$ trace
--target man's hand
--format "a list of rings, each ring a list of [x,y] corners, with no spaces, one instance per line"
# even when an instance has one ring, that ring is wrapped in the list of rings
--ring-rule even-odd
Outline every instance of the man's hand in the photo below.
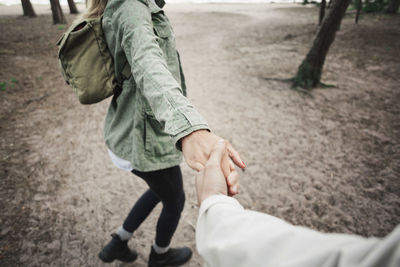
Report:
[[[211,151],[214,146],[221,138],[214,134],[206,130],[198,130],[190,134],[182,139],[182,151],[186,161],[189,166],[193,169],[199,171],[203,169],[206,163],[210,156]],[[227,142],[226,147],[228,153],[224,154],[221,165],[222,165],[222,172],[227,179],[231,171],[231,167],[230,158],[239,168],[245,168],[246,166],[240,158],[239,153]]]
[[[220,139],[213,148],[209,159],[204,168],[199,173],[196,177],[196,188],[198,199],[199,207],[203,200],[212,195],[222,194],[225,195],[234,195],[238,193],[239,180],[239,176],[231,162],[230,167],[230,174],[226,180],[221,168],[221,164],[224,157],[228,154],[227,147],[227,143],[222,139]]]

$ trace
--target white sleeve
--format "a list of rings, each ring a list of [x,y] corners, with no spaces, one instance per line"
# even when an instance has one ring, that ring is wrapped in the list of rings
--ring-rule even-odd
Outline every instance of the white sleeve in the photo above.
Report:
[[[205,266],[213,267],[318,267],[400,267],[400,226],[384,239],[370,238],[363,238],[355,235],[335,234],[325,234],[302,227],[291,225],[275,217],[265,214],[246,210],[233,198],[221,195],[217,195],[207,198],[201,205],[197,224],[196,241],[198,252],[204,258]]]

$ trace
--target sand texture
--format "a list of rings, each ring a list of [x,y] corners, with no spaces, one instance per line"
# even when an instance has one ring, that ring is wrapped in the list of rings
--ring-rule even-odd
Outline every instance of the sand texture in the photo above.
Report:
[[[337,87],[329,89],[315,89],[310,97],[290,89],[290,84],[269,78],[291,78],[311,45],[317,26],[318,9],[289,4],[222,5],[212,4],[202,5],[180,4],[166,6],[166,12],[173,24],[186,76],[190,100],[207,119],[213,131],[229,140],[241,154],[248,167],[241,174],[241,192],[237,199],[247,208],[269,213],[293,223],[328,232],[356,233],[365,236],[384,236],[400,223],[400,93],[399,89],[400,73],[400,16],[367,15],[363,17],[359,25],[354,25],[352,14],[346,17],[327,59],[322,80]],[[0,159],[0,266],[7,266],[122,266],[119,262],[103,265],[96,256],[99,250],[110,239],[110,234],[121,224],[134,202],[146,189],[145,183],[131,174],[117,169],[108,157],[102,136],[103,122],[109,101],[90,106],[81,106],[59,73],[55,43],[64,30],[53,25],[48,6],[36,7],[40,17],[34,19],[22,18],[20,7],[2,7],[0,14],[0,81],[7,81],[7,87],[0,94]],[[195,250],[195,229],[198,210],[194,187],[194,172],[182,163],[187,202],[172,245],[187,245]],[[148,254],[160,208],[159,206],[135,233],[130,245],[135,246],[139,253],[138,261],[127,266],[146,266]],[[201,257],[195,253],[192,260],[184,266],[201,266]],[[68,20],[75,18],[68,14]]]

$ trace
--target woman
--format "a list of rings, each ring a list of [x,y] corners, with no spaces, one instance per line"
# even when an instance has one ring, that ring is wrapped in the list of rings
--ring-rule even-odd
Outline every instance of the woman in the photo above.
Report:
[[[130,171],[141,178],[149,185],[149,189],[142,195],[133,207],[123,224],[112,237],[111,241],[101,250],[98,257],[105,262],[111,262],[116,259],[126,262],[134,261],[137,256],[136,252],[128,248],[127,243],[133,233],[146,218],[155,206],[161,201],[163,208],[157,224],[156,237],[151,248],[148,266],[178,266],[188,261],[192,254],[189,248],[170,248],[169,245],[178,223],[185,199],[182,183],[182,174],[179,166],[182,156],[181,149],[189,166],[198,171],[202,169],[210,154],[212,147],[220,138],[210,132],[207,123],[186,98],[186,87],[178,53],[176,49],[173,31],[167,18],[162,10],[164,4],[163,0],[125,0],[98,0],[92,0],[85,17],[97,17],[103,15],[103,28],[106,40],[114,59],[116,76],[122,78],[121,73],[127,63],[131,66],[131,76],[123,82],[123,88],[120,94],[113,97],[105,121],[105,139],[112,161],[120,168]],[[237,152],[229,145],[229,155],[238,167],[245,167]],[[223,161],[225,177],[228,177],[231,168],[227,155]],[[231,194],[237,194],[237,183],[231,183],[229,190]]]

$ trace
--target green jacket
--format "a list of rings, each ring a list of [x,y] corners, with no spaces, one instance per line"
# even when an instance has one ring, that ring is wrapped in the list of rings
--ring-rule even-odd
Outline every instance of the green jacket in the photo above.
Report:
[[[131,67],[132,76],[123,82],[123,88],[121,94],[113,97],[106,117],[104,130],[105,140],[108,147],[115,155],[130,162],[134,169],[141,171],[150,171],[162,169],[177,165],[181,162],[182,158],[181,152],[177,150],[176,145],[179,139],[198,129],[208,129],[207,122],[194,108],[186,97],[186,88],[178,52],[176,48],[174,34],[168,19],[160,8],[149,0],[109,0],[103,16],[103,28],[107,43],[115,61],[115,69],[117,77],[121,77],[121,72],[127,61]]]

